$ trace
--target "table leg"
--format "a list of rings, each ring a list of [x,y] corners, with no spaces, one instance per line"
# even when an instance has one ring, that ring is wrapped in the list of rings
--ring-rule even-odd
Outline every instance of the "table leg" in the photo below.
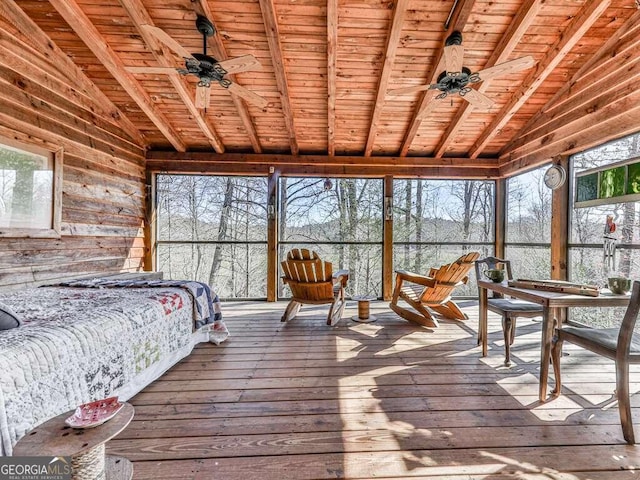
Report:
[[[488,293],[486,288],[480,288],[479,311],[479,329],[478,333],[479,337],[479,340],[482,344],[482,356],[486,358],[488,349],[487,344],[488,323],[487,312],[487,301]]]
[[[554,319],[555,309],[544,306],[543,309],[542,336],[541,345],[540,372],[539,395],[539,400],[543,402],[546,400],[547,394],[547,389],[548,377],[551,354],[551,350],[554,326]]]

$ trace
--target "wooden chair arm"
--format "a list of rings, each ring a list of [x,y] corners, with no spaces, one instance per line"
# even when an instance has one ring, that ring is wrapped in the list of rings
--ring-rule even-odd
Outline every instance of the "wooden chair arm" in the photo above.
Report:
[[[338,281],[340,281],[344,287],[345,287],[349,277],[349,271],[347,270],[339,270],[335,272],[334,272],[332,276],[334,284]]]
[[[400,281],[407,281],[428,287],[432,287],[436,285],[437,281],[433,278],[402,270],[396,270],[397,280]]]

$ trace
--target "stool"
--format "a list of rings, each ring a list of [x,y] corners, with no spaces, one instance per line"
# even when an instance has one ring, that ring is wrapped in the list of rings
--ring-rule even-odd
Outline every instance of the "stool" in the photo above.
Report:
[[[13,456],[70,456],[73,467],[72,480],[131,480],[133,473],[132,463],[127,459],[115,456],[105,455],[105,443],[120,433],[130,422],[134,415],[134,407],[130,404],[125,402],[123,407],[112,419],[94,428],[82,429],[76,429],[66,425],[65,420],[75,412],[73,410],[51,419],[28,432],[15,446],[13,452]]]
[[[377,320],[376,316],[370,315],[370,301],[375,299],[377,297],[365,296],[355,296],[351,299],[358,301],[358,315],[353,316],[350,318],[354,321],[361,323],[369,323]]]

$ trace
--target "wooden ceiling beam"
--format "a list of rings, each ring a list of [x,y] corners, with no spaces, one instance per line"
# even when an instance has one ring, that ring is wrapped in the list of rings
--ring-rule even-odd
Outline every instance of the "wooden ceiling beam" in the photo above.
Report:
[[[174,55],[169,54],[166,48],[159,42],[155,36],[151,35],[142,26],[147,25],[154,26],[154,22],[141,0],[120,0],[121,4],[128,14],[143,40],[149,48],[157,61],[162,67],[175,68],[176,64]],[[169,80],[175,89],[184,104],[191,115],[195,120],[198,126],[216,152],[223,153],[224,149],[223,143],[217,134],[214,127],[209,123],[202,111],[197,108],[189,85],[176,71],[173,74],[167,75]]]
[[[593,98],[588,102],[569,111],[543,129],[525,137],[525,142],[517,148],[510,151],[505,157],[507,161],[540,154],[541,150],[547,152],[554,148],[558,150],[553,154],[567,154],[564,150],[568,138],[577,133],[598,126],[602,131],[615,133],[610,126],[617,118],[636,106],[640,99],[640,92],[637,87],[640,76],[640,60],[635,65],[635,78],[628,79],[620,84],[618,88],[613,90],[607,94]],[[579,144],[571,145],[571,150],[589,147]],[[599,138],[600,134],[595,132],[594,137]],[[640,131],[640,117],[637,123]]]
[[[545,145],[545,138],[538,139],[541,147],[532,152],[522,151],[500,167],[500,176],[514,175],[517,171],[539,165],[560,154],[569,155],[607,142],[640,131],[640,91],[636,91],[621,101],[590,113],[588,106],[581,112],[583,119],[573,125],[565,131],[559,132],[555,141],[549,145]]]
[[[560,131],[567,127],[573,122],[582,120],[584,116],[626,97],[633,93],[637,90],[640,79],[640,47],[635,51],[633,63],[624,63],[624,75],[615,75],[615,81],[597,82],[588,89],[582,91],[567,102],[563,103],[562,108],[551,111],[539,120],[540,125],[525,132],[521,132],[516,141],[511,143],[507,149],[501,154],[501,158],[508,158],[518,154],[520,150],[530,148],[531,143],[536,143],[540,138],[544,138],[545,142],[552,143],[554,139],[558,137]]]
[[[424,157],[374,156],[368,157],[356,156],[304,155],[231,153],[218,154],[207,152],[186,152],[182,153],[169,151],[148,150],[146,156],[147,161],[154,160],[206,161],[223,163],[229,162],[264,164],[265,168],[273,164],[301,164],[370,166],[435,166],[446,167],[455,166],[459,167],[470,166],[490,169],[499,166],[499,160],[495,158],[488,158],[472,159],[464,157],[448,157],[444,158]]]
[[[254,153],[262,153],[262,148],[252,118],[244,101],[236,95],[230,95],[251,143]],[[214,50],[215,56],[220,62],[230,58],[227,52],[217,27],[213,36],[209,38],[209,42]],[[212,21],[214,17],[206,0],[196,0],[194,6],[196,13],[204,16]],[[236,79],[236,75],[228,74],[225,76],[232,81],[238,83]]]
[[[384,106],[389,80],[392,72],[397,50],[399,44],[406,11],[409,0],[397,0],[394,4],[394,9],[391,23],[387,39],[385,58],[381,74],[378,85],[378,88],[369,130],[368,138],[366,143],[364,155],[371,156],[375,144],[379,122]]]
[[[327,151],[330,156],[335,155],[336,108],[337,74],[337,56],[338,34],[338,0],[327,0],[327,77],[328,99],[327,113],[328,123]]]
[[[157,109],[149,95],[134,77],[127,71],[123,63],[82,10],[76,0],[50,0],[50,2],[59,13],[117,81],[173,146],[177,151],[186,151],[186,146],[178,134],[163,114]]]
[[[242,175],[252,174],[267,175],[272,166],[280,175],[297,175],[345,177],[354,176],[373,178],[379,178],[390,175],[412,178],[471,178],[488,179],[497,178],[499,167],[497,159],[440,158],[402,157],[373,157],[317,155],[241,154],[226,153],[221,155],[204,152],[190,152],[184,153],[153,151],[148,151],[146,163],[149,171],[193,173],[219,173]]]
[[[455,30],[462,32],[466,24],[474,6],[476,0],[461,0],[456,9],[452,19],[441,43],[441,47],[436,55],[436,59],[427,76],[429,83],[434,83],[442,70],[441,66],[443,59],[445,39]],[[423,120],[427,116],[423,113],[428,109],[428,105],[433,95],[433,91],[427,91],[421,94],[418,104],[412,116],[412,119],[405,135],[400,151],[400,156],[406,156],[417,134]]]
[[[296,136],[293,114],[290,101],[290,96],[280,40],[280,36],[275,7],[273,0],[259,0],[269,47],[281,101],[282,109],[289,137],[291,153],[296,156],[299,152],[299,148]]]
[[[87,102],[83,102],[78,105],[101,116],[120,128],[143,149],[147,147],[147,142],[136,126],[128,118],[86,75],[52,40],[13,0],[3,0],[0,4],[0,14],[26,37],[33,46],[64,74],[65,78],[71,82],[66,84],[80,91],[90,100],[91,106],[89,107]]]
[[[500,111],[482,133],[471,148],[469,154],[470,158],[477,158],[491,140],[517,112],[578,42],[610,5],[611,0],[589,0],[583,7],[577,16],[573,18],[567,29],[545,55],[534,70],[528,75],[520,86],[511,96],[509,101]]]
[[[632,75],[637,75],[638,71],[637,59],[640,58],[640,10],[638,10],[574,75],[570,81],[562,86],[558,91],[545,105],[541,110],[536,113],[510,142],[502,148],[501,157],[526,143],[525,138],[544,128],[550,123],[573,109],[590,101],[595,97],[600,96],[618,88],[621,81],[628,81]]]
[[[517,13],[510,25],[484,66],[484,68],[488,68],[508,60],[513,51],[534,19],[538,14],[545,0],[525,0],[525,3],[519,8]],[[458,130],[465,122],[472,110],[472,105],[467,102],[463,102],[442,137],[434,152],[433,156],[437,157],[441,157],[445,154],[448,147],[455,138]],[[482,82],[477,89],[481,93],[487,92],[492,80],[488,80]]]

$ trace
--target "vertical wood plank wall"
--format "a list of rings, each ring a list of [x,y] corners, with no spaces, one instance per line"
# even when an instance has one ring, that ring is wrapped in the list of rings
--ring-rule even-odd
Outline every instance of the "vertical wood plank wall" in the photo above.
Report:
[[[144,234],[145,200],[145,170],[144,149],[119,127],[118,120],[100,113],[111,110],[112,106],[92,104],[92,97],[78,85],[74,85],[73,72],[66,72],[45,55],[38,57],[40,68],[46,69],[46,75],[36,67],[27,72],[18,68],[20,58],[29,59],[35,55],[28,45],[29,38],[17,32],[0,18],[0,32],[14,36],[15,42],[11,52],[4,50],[0,56],[0,136],[24,143],[40,146],[52,151],[63,149],[63,165],[61,239],[0,238],[0,287],[19,287],[41,283],[51,279],[96,272],[107,273],[142,269],[145,252]]]

